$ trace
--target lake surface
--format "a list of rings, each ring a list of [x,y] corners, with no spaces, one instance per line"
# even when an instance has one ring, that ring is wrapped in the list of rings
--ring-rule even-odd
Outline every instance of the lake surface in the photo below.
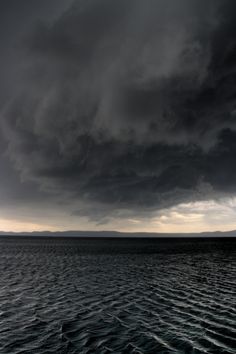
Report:
[[[0,353],[21,354],[71,353],[90,354],[129,353],[135,354],[178,353],[236,353],[236,239],[226,240],[186,240],[182,239],[158,240],[94,240],[11,238],[0,238]]]

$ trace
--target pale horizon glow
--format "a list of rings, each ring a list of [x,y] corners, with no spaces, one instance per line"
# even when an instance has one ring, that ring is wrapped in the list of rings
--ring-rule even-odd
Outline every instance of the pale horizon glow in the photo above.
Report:
[[[37,218],[28,218],[25,216],[21,219],[8,218],[4,217],[0,218],[0,231],[9,232],[56,231],[109,231],[132,232],[171,233],[185,233],[223,231],[228,231],[236,229],[236,198],[225,198],[218,201],[211,200],[207,201],[202,201],[187,203],[183,203],[176,206],[153,213],[151,217],[144,217],[110,218],[106,223],[100,224],[90,220],[73,216],[61,215],[58,219],[54,213],[50,220],[50,215],[45,220],[43,217],[41,222],[37,221]]]

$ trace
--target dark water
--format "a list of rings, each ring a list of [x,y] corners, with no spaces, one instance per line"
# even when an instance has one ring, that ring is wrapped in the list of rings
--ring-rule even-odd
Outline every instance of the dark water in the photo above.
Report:
[[[78,241],[64,240],[0,239],[0,354],[30,353],[42,354],[49,353],[116,353],[150,354],[163,353],[236,353],[236,288],[235,284],[236,258],[236,240],[227,241],[203,240],[199,241],[171,240],[167,241],[135,240],[82,240]]]

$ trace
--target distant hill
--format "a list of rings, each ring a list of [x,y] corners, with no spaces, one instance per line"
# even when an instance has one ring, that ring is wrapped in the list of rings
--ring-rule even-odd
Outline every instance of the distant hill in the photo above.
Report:
[[[152,238],[175,237],[236,237],[236,229],[235,230],[223,232],[219,231],[212,232],[192,233],[151,233],[137,232],[133,233],[112,231],[60,231],[52,232],[48,231],[32,232],[18,232],[20,233],[12,232],[8,232],[0,231],[0,236],[27,236],[38,237],[36,236],[45,237],[95,237],[102,238],[106,237],[121,238],[125,237],[125,238],[129,237],[134,238],[141,238],[145,237],[146,238],[152,237]]]

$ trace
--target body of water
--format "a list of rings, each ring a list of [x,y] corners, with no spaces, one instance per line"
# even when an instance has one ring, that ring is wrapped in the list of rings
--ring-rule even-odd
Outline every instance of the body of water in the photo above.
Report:
[[[0,243],[0,354],[24,354],[71,353],[88,354],[130,353],[134,354],[179,353],[236,353],[236,287],[235,283],[236,259],[236,240],[195,240],[174,239],[164,240],[120,240],[100,239],[82,240],[65,239],[1,238]]]

